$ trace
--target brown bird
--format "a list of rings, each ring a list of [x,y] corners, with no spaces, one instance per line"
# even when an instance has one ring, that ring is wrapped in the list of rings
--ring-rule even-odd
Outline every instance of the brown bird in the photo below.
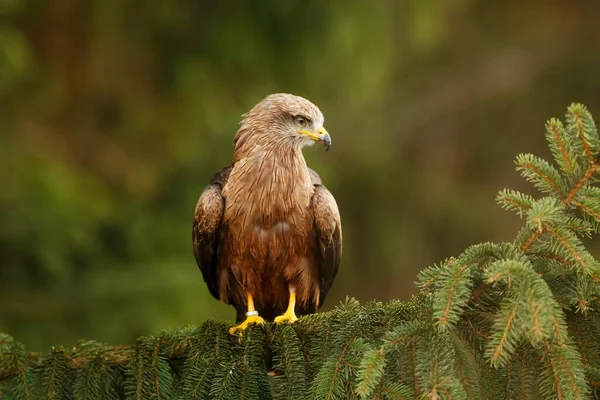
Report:
[[[335,199],[322,183],[319,174],[308,168],[302,153],[302,148],[317,142],[329,149],[331,142],[330,136],[323,126],[324,118],[319,108],[304,98],[288,94],[272,94],[265,98],[244,116],[233,141],[234,149],[231,163],[216,174],[201,194],[195,210],[193,225],[193,248],[196,259],[211,294],[216,298],[236,308],[238,325],[230,329],[231,334],[243,331],[251,323],[264,324],[264,318],[280,323],[297,321],[297,316],[315,312],[322,304],[335,278],[342,255],[342,232],[340,216]]]

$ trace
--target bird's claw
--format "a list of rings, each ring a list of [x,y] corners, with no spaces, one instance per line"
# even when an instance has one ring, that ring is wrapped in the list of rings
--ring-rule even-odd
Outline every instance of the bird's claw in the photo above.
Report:
[[[263,325],[265,324],[265,320],[261,317],[258,315],[247,316],[246,318],[243,322],[238,325],[234,326],[229,329],[229,333],[232,335],[236,335],[237,334],[241,336],[244,330],[248,328],[250,324],[254,324]]]
[[[275,317],[274,322],[277,324],[285,323],[285,322],[289,323],[293,323],[298,320],[298,318],[293,311],[288,310],[283,314],[279,316]]]

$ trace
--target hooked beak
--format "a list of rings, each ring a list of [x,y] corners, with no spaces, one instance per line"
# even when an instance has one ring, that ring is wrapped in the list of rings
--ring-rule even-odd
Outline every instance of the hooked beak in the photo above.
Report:
[[[306,130],[299,130],[298,132],[306,135],[316,142],[322,143],[326,148],[326,152],[328,151],[331,145],[331,138],[327,130],[323,127],[318,128],[316,133]]]

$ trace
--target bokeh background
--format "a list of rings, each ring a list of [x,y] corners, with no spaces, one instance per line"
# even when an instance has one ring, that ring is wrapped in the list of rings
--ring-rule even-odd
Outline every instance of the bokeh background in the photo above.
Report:
[[[572,100],[585,103],[600,119],[600,2],[543,0],[498,2],[468,0],[324,1],[77,0],[0,0],[0,328],[31,348],[43,350],[54,344],[73,345],[79,338],[91,338],[113,344],[131,343],[137,336],[213,318],[234,320],[233,309],[217,303],[207,292],[191,250],[191,218],[197,198],[214,171],[228,164],[240,115],[271,92],[290,92],[307,97],[321,107],[334,143],[327,155],[318,147],[304,151],[309,165],[318,171],[338,201],[343,220],[345,244],[341,271],[324,308],[330,308],[349,295],[362,300],[409,299],[419,270],[479,242],[512,240],[521,222],[495,205],[495,193],[506,186],[532,192],[515,173],[513,161],[519,151],[549,156],[544,140],[544,122],[551,116],[562,116]]]

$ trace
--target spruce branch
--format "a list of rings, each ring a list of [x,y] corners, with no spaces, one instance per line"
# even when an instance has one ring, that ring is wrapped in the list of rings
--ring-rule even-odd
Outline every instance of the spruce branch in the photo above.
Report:
[[[578,140],[574,143],[579,154],[587,158],[590,165],[596,164],[596,159],[600,145],[598,134],[593,118],[585,106],[581,104],[575,103],[568,107],[566,117],[568,130],[572,136],[576,137]]]
[[[441,398],[462,399],[466,399],[466,393],[463,387],[460,383],[460,379],[456,374],[455,362],[456,358],[454,347],[447,332],[440,332],[435,330],[425,335],[425,337],[417,343],[418,362],[418,375],[423,385],[422,391],[424,395],[433,398],[437,396],[441,396]]]
[[[551,397],[555,397],[563,399],[582,399],[587,397],[589,390],[584,380],[584,369],[578,353],[574,351],[572,346],[564,345],[557,345],[550,342],[545,342],[545,351],[544,358],[551,368],[542,371],[540,386],[540,393],[546,398]]]
[[[413,322],[405,322],[387,334],[383,340],[383,344],[377,349],[372,348],[366,351],[360,365],[358,374],[359,384],[356,388],[357,394],[363,398],[369,397],[380,383],[385,371],[387,361],[386,357],[389,352],[426,330],[428,326],[426,323],[419,321]]]
[[[41,369],[40,385],[40,389],[38,393],[39,398],[51,400],[68,398],[72,385],[72,378],[69,372],[67,364],[67,358],[64,349],[60,348],[54,348],[50,351],[48,360]]]
[[[572,145],[565,128],[561,121],[555,118],[551,118],[546,125],[546,137],[552,154],[564,173],[568,175],[572,175],[580,170],[580,166],[577,162],[575,152]]]
[[[14,383],[14,393],[17,398],[22,399],[33,399],[35,394],[34,390],[35,384],[35,380],[32,365],[40,365],[34,362],[38,360],[37,356],[33,353],[26,354],[23,344],[17,343],[9,336],[2,334],[0,337],[0,354],[6,355],[4,362],[0,363],[0,382],[3,376],[15,376]],[[33,363],[29,360],[35,360]]]
[[[514,190],[505,189],[500,191],[496,199],[503,209],[511,211],[517,211],[518,215],[522,218],[524,212],[531,209],[535,200],[533,197]]]
[[[572,202],[573,205],[581,210],[586,215],[592,218],[595,222],[600,222],[600,188],[596,187],[586,187],[581,189]],[[593,231],[598,232],[597,228]],[[596,223],[596,227],[598,226]]]
[[[490,341],[488,347],[488,357],[490,358],[492,366],[496,367],[506,365],[520,338],[520,333],[517,329],[513,329],[516,319],[520,298],[513,299],[507,298],[501,308],[502,312],[497,320],[495,332]]]
[[[276,330],[273,338],[274,346],[274,354],[273,361],[275,370],[278,374],[275,378],[275,392],[287,396],[288,399],[305,399],[308,395],[306,363],[299,338],[297,332],[290,326],[282,326]]]
[[[414,399],[414,397],[411,389],[405,385],[399,383],[387,382],[383,382],[378,388],[378,390],[374,398],[377,399],[402,400],[410,400]]]
[[[450,335],[454,348],[454,352],[456,356],[456,373],[468,399],[481,399],[481,390],[478,377],[478,365],[476,357],[474,353],[475,350],[470,348],[469,344],[462,341],[457,334]]]
[[[517,169],[525,179],[534,184],[534,186],[543,192],[552,193],[562,197],[562,186],[560,174],[550,163],[538,157],[531,154],[520,154],[516,159]]]
[[[455,263],[450,267],[445,270],[440,278],[437,282],[437,290],[440,294],[434,303],[434,317],[437,321],[438,327],[442,330],[455,325],[459,318],[466,299],[470,296],[471,276],[470,264]]]

